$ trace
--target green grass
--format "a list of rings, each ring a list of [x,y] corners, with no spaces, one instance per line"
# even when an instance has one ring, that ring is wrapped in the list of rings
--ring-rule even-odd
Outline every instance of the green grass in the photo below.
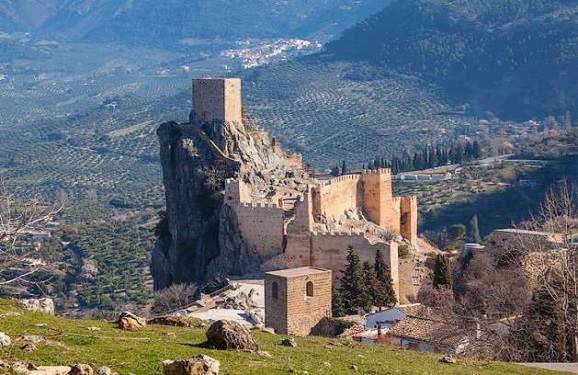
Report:
[[[555,374],[551,372],[495,362],[480,362],[459,358],[457,365],[442,364],[438,362],[440,355],[432,355],[378,345],[354,343],[348,340],[327,339],[314,337],[297,338],[298,348],[279,346],[282,336],[256,332],[255,336],[263,349],[271,354],[271,358],[244,352],[211,350],[202,347],[205,330],[163,326],[149,326],[141,332],[128,332],[119,330],[113,322],[82,320],[68,320],[39,313],[31,313],[18,308],[12,301],[0,300],[0,314],[12,311],[20,312],[21,316],[0,318],[0,330],[13,337],[13,346],[0,352],[0,360],[17,359],[29,361],[37,365],[62,365],[78,363],[87,363],[95,369],[105,364],[121,375],[131,372],[137,375],[162,374],[161,362],[165,359],[186,359],[198,354],[205,354],[221,361],[221,374],[285,374],[293,370],[297,373],[322,374],[528,374]],[[52,341],[48,344],[40,345],[36,351],[27,354],[19,349],[23,342],[16,339],[23,335],[40,335]],[[88,327],[100,327],[101,331],[89,331]],[[350,365],[356,365],[358,370],[351,370]]]

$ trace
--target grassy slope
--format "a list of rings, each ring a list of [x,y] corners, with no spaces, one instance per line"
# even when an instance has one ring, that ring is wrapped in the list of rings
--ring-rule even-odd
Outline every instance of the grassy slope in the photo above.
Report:
[[[15,338],[24,335],[40,335],[53,341],[48,345],[38,345],[38,350],[28,354],[20,350],[21,342],[16,341],[11,349],[0,351],[0,359],[23,359],[38,365],[58,365],[74,363],[87,363],[96,368],[103,365],[109,366],[120,374],[161,374],[161,361],[165,359],[185,359],[197,354],[205,354],[221,361],[221,374],[285,374],[292,368],[298,373],[305,371],[311,374],[340,374],[355,373],[348,368],[354,363],[358,368],[357,373],[374,374],[552,374],[552,372],[521,367],[502,363],[478,362],[460,359],[456,365],[441,364],[437,360],[440,355],[432,355],[375,345],[353,343],[348,341],[318,338],[297,338],[298,347],[294,348],[278,345],[282,337],[264,333],[255,334],[263,349],[271,354],[272,358],[247,353],[209,350],[199,346],[204,340],[204,329],[192,329],[158,326],[150,326],[138,333],[121,331],[113,324],[102,321],[66,320],[39,313],[29,313],[18,308],[10,301],[0,300],[0,314],[12,311],[19,311],[23,316],[0,318],[0,330]],[[88,331],[87,327],[100,327],[102,331]]]

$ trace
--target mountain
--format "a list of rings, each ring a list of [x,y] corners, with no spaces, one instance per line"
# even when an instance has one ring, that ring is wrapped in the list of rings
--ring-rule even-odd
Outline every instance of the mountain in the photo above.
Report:
[[[373,66],[417,76],[444,89],[444,94],[456,104],[468,103],[473,113],[479,114],[489,110],[502,117],[519,119],[578,111],[578,87],[574,84],[578,78],[578,0],[396,0],[382,11],[344,32],[341,38],[328,44],[322,57],[332,61],[365,62]]]
[[[271,38],[292,36],[337,35],[346,27],[383,8],[387,0],[296,0],[292,1],[274,0],[250,0],[234,2],[227,0],[142,0],[138,1],[126,0],[26,0],[20,1],[10,0],[0,7],[0,30],[11,31],[17,30],[33,31],[59,39],[77,41],[125,42],[163,45],[167,43],[174,44],[185,38],[200,39]]]

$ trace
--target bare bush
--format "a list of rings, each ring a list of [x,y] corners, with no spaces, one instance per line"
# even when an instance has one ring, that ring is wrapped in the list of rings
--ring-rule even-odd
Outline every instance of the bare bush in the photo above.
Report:
[[[154,295],[154,310],[158,313],[165,313],[184,308],[192,304],[196,299],[199,293],[197,285],[192,284],[174,284],[166,288],[155,292]]]

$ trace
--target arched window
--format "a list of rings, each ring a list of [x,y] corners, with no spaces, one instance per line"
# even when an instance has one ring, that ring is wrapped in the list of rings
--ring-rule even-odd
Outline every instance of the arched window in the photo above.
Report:
[[[278,299],[278,286],[277,282],[273,282],[272,285],[272,298],[274,299]]]
[[[309,281],[306,285],[306,295],[311,297],[312,296],[314,295],[314,287],[313,282]]]

